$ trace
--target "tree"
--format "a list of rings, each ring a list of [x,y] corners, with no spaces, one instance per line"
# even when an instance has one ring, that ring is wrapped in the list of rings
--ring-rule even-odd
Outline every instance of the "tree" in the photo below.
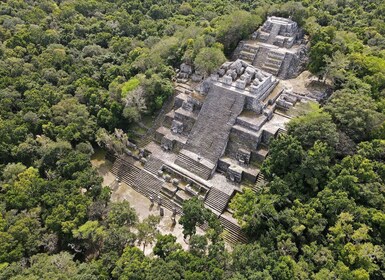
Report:
[[[16,209],[20,210],[24,209],[28,209],[37,205],[38,197],[39,199],[40,189],[44,182],[39,176],[38,170],[32,167],[30,167],[18,175],[18,179],[10,184],[5,184],[3,187],[5,191],[4,199],[6,204],[7,209]]]
[[[309,56],[310,60],[309,66],[309,70],[314,74],[319,76],[323,76],[326,70],[325,70],[327,63],[327,59],[331,57],[334,52],[337,51],[337,46],[333,45],[333,41],[336,35],[336,31],[335,27],[331,26],[322,27],[317,30],[312,37],[311,42],[311,48]]]
[[[200,235],[194,234],[196,235],[192,235],[189,241],[189,251],[193,254],[201,257],[205,255],[206,253],[208,243],[206,237],[202,235]]]
[[[342,52],[338,51],[331,56],[333,57],[325,57],[326,66],[325,67],[325,78],[330,80],[331,81],[333,85],[340,85],[346,80],[348,64],[349,63],[348,59]]]
[[[180,223],[183,227],[183,231],[184,239],[185,237],[194,235],[196,232],[196,226],[202,225],[205,221],[204,209],[203,202],[198,199],[197,197],[193,197],[193,198],[188,200],[184,202],[182,207],[183,212],[183,216],[179,219],[179,225]]]
[[[166,234],[168,235],[158,235],[156,244],[155,245],[153,249],[154,254],[158,256],[163,259],[167,258],[170,254],[171,253],[176,251],[182,249],[181,245],[177,243],[176,242],[176,237],[170,234]]]
[[[90,116],[85,105],[81,104],[74,98],[62,99],[58,104],[57,104],[52,107],[52,124],[43,125],[43,129],[49,136],[56,137],[69,141],[75,141],[80,142],[94,139],[95,130],[96,124],[94,118]],[[50,127],[52,127],[53,136],[48,132]]]
[[[156,258],[158,259],[152,259],[151,262],[146,270],[146,280],[178,280],[183,279],[182,276],[183,276],[184,268],[182,264],[178,262],[174,261],[165,261],[162,259]]]
[[[229,206],[235,211],[234,216],[251,239],[258,239],[267,229],[275,227],[275,223],[278,222],[278,213],[277,208],[279,204],[279,196],[271,194],[264,194],[258,195],[250,189],[245,189],[244,194],[236,194]]]
[[[103,241],[103,240],[106,236],[106,232],[104,226],[99,225],[98,221],[87,221],[86,223],[82,225],[78,228],[73,230],[72,231],[74,237],[81,240],[85,242],[85,246],[87,250],[90,250],[89,254],[90,253],[94,253],[99,248]]]
[[[32,209],[28,212],[20,213],[21,214],[9,213],[4,219],[0,214],[0,262],[11,262],[20,260],[23,256],[27,257],[31,256],[39,251],[39,247],[41,243],[41,234],[43,231],[41,222],[39,217],[40,209],[36,208],[37,209]]]
[[[240,40],[244,39],[257,29],[257,28],[262,22],[262,18],[242,10],[236,10],[231,13],[220,17],[214,21],[215,27],[217,31],[217,35],[216,36],[219,42],[223,44],[226,55],[230,55],[230,54],[235,48]]]
[[[275,176],[283,176],[292,171],[297,170],[301,163],[304,155],[304,152],[301,144],[296,137],[289,135],[282,135],[277,139],[273,140],[270,146],[269,156],[267,158],[263,163],[262,167],[262,171],[268,178],[272,178]]]
[[[291,120],[287,125],[288,133],[289,134],[297,138],[301,143],[304,149],[308,149],[312,147],[317,140],[324,142],[330,146],[330,147],[335,148],[338,142],[339,135],[338,134],[336,125],[334,124],[330,115],[322,111],[315,111],[302,116],[298,117]]]
[[[299,171],[302,176],[303,180],[305,186],[304,191],[306,193],[310,192],[315,194],[327,184],[330,173],[330,169],[331,155],[330,149],[324,142],[316,141],[313,147],[307,151],[302,161]]]
[[[209,48],[202,48],[197,55],[194,61],[194,64],[198,71],[202,73],[206,76],[208,76],[214,72],[220,65],[226,61],[226,59],[223,53],[220,49],[213,47]]]
[[[111,204],[110,205],[109,211],[107,217],[107,221],[110,227],[118,227],[127,226],[129,227],[134,225],[137,223],[138,219],[135,209],[131,207],[128,201],[124,200],[125,201],[109,203]]]
[[[354,224],[354,216],[345,212],[340,214],[335,226],[329,228],[330,232],[329,238],[332,240],[334,246],[341,249],[339,251],[343,260],[353,268],[357,268],[354,273],[359,273],[360,269],[365,274],[369,275],[380,268],[377,263],[381,263],[384,256],[383,249],[379,246],[368,242],[369,237],[368,233],[370,229],[365,225],[359,227]]]
[[[260,272],[258,277],[255,279],[272,279],[272,278],[267,268],[271,262],[267,254],[266,249],[262,247],[257,243],[254,243],[246,245],[239,245],[234,248],[232,255],[233,262],[231,265],[231,270],[244,276],[244,278],[234,278],[237,279],[249,279],[249,276],[256,275],[256,272]]]
[[[160,220],[159,216],[150,215],[140,223],[137,226],[138,234],[137,236],[139,244],[143,244],[143,252],[145,252],[145,249],[148,244],[152,244],[155,240],[158,233],[158,231],[157,226]]]
[[[123,253],[119,259],[116,263],[116,266],[112,272],[112,276],[116,279],[133,280],[140,280],[145,279],[145,270],[148,265],[148,261],[141,250],[135,247],[126,247]]]
[[[350,138],[357,142],[369,139],[374,130],[380,126],[384,121],[384,117],[376,111],[376,106],[372,99],[368,96],[356,95],[348,91],[336,91],[325,107],[325,110],[332,116],[333,120],[341,130],[347,134]]]

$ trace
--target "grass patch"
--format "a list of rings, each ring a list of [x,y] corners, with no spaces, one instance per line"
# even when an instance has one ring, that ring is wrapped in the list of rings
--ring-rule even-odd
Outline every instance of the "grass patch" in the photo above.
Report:
[[[287,115],[295,117],[302,116],[312,111],[320,110],[319,109],[319,104],[315,102],[311,101],[307,101],[309,102],[298,102],[295,106],[291,108],[287,111]]]

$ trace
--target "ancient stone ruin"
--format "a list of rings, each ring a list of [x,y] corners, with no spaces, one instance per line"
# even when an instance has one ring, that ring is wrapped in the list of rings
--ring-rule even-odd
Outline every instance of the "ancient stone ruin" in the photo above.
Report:
[[[307,102],[309,98],[291,92],[280,82],[279,78],[286,79],[294,76],[300,71],[305,47],[300,44],[302,35],[296,23],[289,19],[269,17],[262,27],[252,35],[252,40],[242,41],[235,52],[236,60],[224,63],[216,72],[201,83],[176,83],[176,93],[172,109],[165,114],[162,124],[155,132],[153,141],[145,146],[143,156],[146,160],[133,161],[129,159],[120,158],[116,160],[112,171],[130,186],[148,197],[161,197],[163,206],[180,212],[183,201],[196,196],[203,200],[205,206],[216,214],[228,232],[227,239],[233,242],[246,240],[227,205],[234,194],[242,191],[242,187],[245,182],[256,191],[264,182],[259,166],[268,154],[269,141],[285,130],[285,125],[291,118],[290,111],[300,103]],[[181,73],[186,73],[185,79],[192,73],[190,68],[183,64]]]
[[[289,19],[281,18],[272,16],[268,18],[266,22],[253,34],[250,40],[242,41],[238,46],[234,54],[235,58],[241,59],[256,67],[274,75],[282,79],[294,78],[303,70],[303,66],[307,59],[306,54],[306,47],[303,38],[303,32],[298,28],[297,23]]]

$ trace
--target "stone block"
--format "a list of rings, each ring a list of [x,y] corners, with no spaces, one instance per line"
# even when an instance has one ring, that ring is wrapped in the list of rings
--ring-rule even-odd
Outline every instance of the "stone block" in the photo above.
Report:
[[[182,108],[187,111],[192,112],[194,109],[194,104],[189,100],[185,101],[182,104]]]
[[[245,72],[251,76],[252,79],[255,74],[256,70],[257,69],[255,69],[252,67],[248,66],[245,70]]]
[[[161,146],[163,150],[167,151],[171,151],[173,150],[174,142],[166,137],[163,137],[161,141]]]
[[[167,174],[165,175],[164,175],[163,179],[167,182],[171,182],[171,176]]]
[[[225,75],[226,71],[224,68],[220,68],[217,72],[220,77],[223,77],[221,76]]]
[[[192,67],[189,65],[185,63],[182,63],[180,67],[181,72],[183,72],[189,75],[192,74]]]
[[[246,81],[239,79],[236,81],[236,87],[240,89],[245,89],[246,85]]]
[[[250,163],[251,153],[252,152],[242,149],[238,149],[237,153],[236,158],[237,159],[239,163],[244,164],[248,164]]]
[[[235,166],[230,166],[227,171],[226,177],[231,181],[235,183],[240,183],[242,180],[242,171],[239,167]]]
[[[172,133],[181,134],[183,131],[183,127],[184,127],[183,123],[174,119],[171,126],[171,131]]]
[[[189,185],[189,184],[185,186],[185,191],[189,194],[193,196],[198,196],[199,193],[196,191]]]
[[[240,72],[243,66],[241,60],[237,60],[231,64],[230,68],[234,70],[236,71],[234,72]]]
[[[214,81],[218,81],[219,79],[219,75],[217,74],[212,74],[210,77],[211,80]]]
[[[225,84],[230,86],[232,84],[233,80],[231,76],[226,75],[222,78],[222,82]]]
[[[172,185],[177,187],[179,184],[179,180],[175,178],[171,180]]]
[[[193,74],[192,73],[191,80],[194,82],[199,82],[203,80],[203,75]]]
[[[257,94],[259,89],[259,86],[257,86],[254,84],[253,83],[250,87],[250,92],[253,94]]]

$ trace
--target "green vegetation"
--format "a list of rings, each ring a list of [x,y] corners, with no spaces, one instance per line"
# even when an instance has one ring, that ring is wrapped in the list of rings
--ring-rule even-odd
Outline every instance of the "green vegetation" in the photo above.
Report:
[[[9,0],[0,2],[0,279],[229,279],[233,280],[264,279],[385,279],[385,198],[384,194],[385,174],[385,3],[381,0],[282,1],[278,0],[247,1],[229,0],[143,1],[49,0],[33,1]],[[154,114],[174,91],[172,80],[174,69],[184,62],[191,64],[208,76],[231,53],[239,41],[254,31],[268,15],[291,17],[301,25],[309,36],[310,50],[309,70],[333,86],[335,92],[322,108],[292,121],[287,128],[289,134],[271,142],[269,156],[261,168],[270,182],[259,194],[246,189],[244,194],[235,196],[231,206],[250,239],[250,243],[237,246],[230,253],[224,248],[219,221],[202,208],[198,200],[189,201],[184,206],[186,215],[181,221],[191,250],[182,250],[173,237],[159,235],[156,229],[157,217],[152,217],[140,222],[128,203],[110,203],[110,189],[102,185],[102,180],[89,162],[94,148],[99,142],[119,146],[109,135],[115,128],[134,129],[142,117]],[[195,235],[195,226],[207,223],[209,230],[205,236]],[[144,255],[142,249],[154,243],[154,257]]]

